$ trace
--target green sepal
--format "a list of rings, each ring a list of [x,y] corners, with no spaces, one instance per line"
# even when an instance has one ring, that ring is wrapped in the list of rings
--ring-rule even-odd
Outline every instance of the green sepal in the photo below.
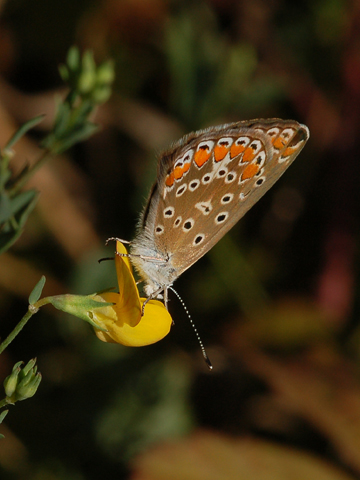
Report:
[[[14,365],[12,372],[4,381],[4,385],[6,396],[6,400],[8,404],[14,404],[18,401],[21,401],[31,397],[36,393],[42,378],[41,374],[37,372],[36,359],[31,359],[21,370],[22,360]]]
[[[93,299],[93,295],[85,296],[68,294],[50,297],[49,298],[49,302],[57,309],[65,312],[75,316],[89,323],[94,327],[98,329],[106,332],[106,329],[101,328],[97,323],[93,321],[92,316],[92,310],[105,307],[115,305],[111,302],[100,302]]]
[[[8,410],[4,410],[4,411],[0,413],[0,424],[2,423],[8,412]],[[2,434],[0,434],[0,439],[2,439],[6,437]]]
[[[4,410],[4,411],[0,413],[0,424],[2,423],[6,416],[8,412],[8,410]]]
[[[32,370],[33,370],[32,374],[35,375],[37,371],[36,361],[36,357],[35,359],[31,359],[25,366],[22,370],[20,376],[21,378],[27,377],[31,369]]]
[[[10,398],[14,393],[16,390],[18,383],[18,378],[21,370],[21,366],[23,363],[21,360],[14,365],[12,372],[9,376],[5,378],[3,384],[5,391],[6,396]]]
[[[39,299],[42,293],[42,291],[46,281],[46,277],[43,275],[33,289],[29,296],[29,304],[32,305],[36,303]]]
[[[40,384],[42,377],[40,373],[36,373],[37,368],[35,367],[33,371],[29,371],[23,379],[19,383],[17,387],[16,391],[14,395],[14,401],[21,401],[34,396]]]

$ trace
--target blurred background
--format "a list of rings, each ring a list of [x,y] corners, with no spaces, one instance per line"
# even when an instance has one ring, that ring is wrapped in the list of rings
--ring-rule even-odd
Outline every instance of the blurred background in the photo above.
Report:
[[[203,0],[80,0],[1,1],[0,34],[0,145],[4,145],[20,124],[41,113],[47,114],[40,126],[15,146],[14,172],[37,156],[37,142],[53,123],[55,97],[66,93],[57,71],[71,45],[92,49],[98,62],[113,57],[117,74],[112,99],[98,110],[95,119],[102,129],[88,141],[49,161],[27,185],[40,191],[39,202],[18,242],[0,258],[0,336],[5,338],[26,312],[28,295],[43,273],[47,278],[44,295],[67,293],[87,294],[117,285],[113,262],[97,263],[99,258],[113,255],[113,246],[103,247],[109,235],[131,240],[141,210],[155,177],[158,153],[186,133],[198,128],[246,119],[275,117],[295,119],[309,126],[312,137],[294,164],[266,195],[211,252],[189,270],[174,284],[192,315],[215,369],[209,374],[185,312],[174,295],[169,305],[175,324],[168,336],[156,345],[135,349],[99,342],[89,325],[45,306],[1,356],[0,381],[8,375],[15,362],[37,357],[43,380],[35,397],[13,406],[0,430],[6,437],[0,441],[0,479],[70,479],[129,478],[137,480],[206,479],[348,479],[360,477],[360,346],[359,313],[360,305],[358,241],[360,118],[360,2],[339,0]]]

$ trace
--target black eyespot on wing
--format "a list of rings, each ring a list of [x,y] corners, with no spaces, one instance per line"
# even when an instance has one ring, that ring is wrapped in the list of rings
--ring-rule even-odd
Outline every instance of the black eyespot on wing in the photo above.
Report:
[[[197,236],[196,235],[194,242],[195,246],[196,245],[200,244],[203,240],[204,239],[204,235],[202,234]]]

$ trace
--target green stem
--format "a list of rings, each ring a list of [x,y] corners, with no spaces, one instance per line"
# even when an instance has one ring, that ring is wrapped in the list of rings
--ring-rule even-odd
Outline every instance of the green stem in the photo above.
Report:
[[[20,332],[32,316],[32,315],[37,312],[31,312],[29,309],[27,312],[15,328],[8,336],[0,345],[0,355],[14,339]]]
[[[38,312],[39,308],[47,304],[51,303],[51,299],[54,297],[46,297],[39,300],[35,303],[33,305],[29,305],[29,308],[27,312],[12,332],[8,336],[0,345],[0,355],[20,332],[29,320],[34,314]]]
[[[9,193],[12,197],[13,196],[18,193],[27,182],[43,165],[47,160],[48,158],[52,153],[49,149],[45,149],[30,169],[23,175],[21,177],[13,186],[10,190]]]

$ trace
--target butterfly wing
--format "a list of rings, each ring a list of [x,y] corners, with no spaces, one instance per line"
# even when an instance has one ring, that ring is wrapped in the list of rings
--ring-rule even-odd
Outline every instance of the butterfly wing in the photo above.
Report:
[[[306,126],[290,120],[271,119],[239,122],[196,132],[184,137],[160,158],[158,170],[158,180],[154,186],[140,226],[140,238],[163,258],[168,260],[175,272],[177,277],[213,247],[266,192],[280,177],[299,154],[309,137],[309,132]]]
[[[213,247],[222,237],[266,192],[276,182],[298,155],[309,137],[308,128],[294,121],[286,121],[274,119],[235,123],[198,132],[184,138],[169,151],[164,154],[160,161],[157,189],[158,198],[155,219],[152,233],[158,250],[167,254],[170,258],[179,275]]]

